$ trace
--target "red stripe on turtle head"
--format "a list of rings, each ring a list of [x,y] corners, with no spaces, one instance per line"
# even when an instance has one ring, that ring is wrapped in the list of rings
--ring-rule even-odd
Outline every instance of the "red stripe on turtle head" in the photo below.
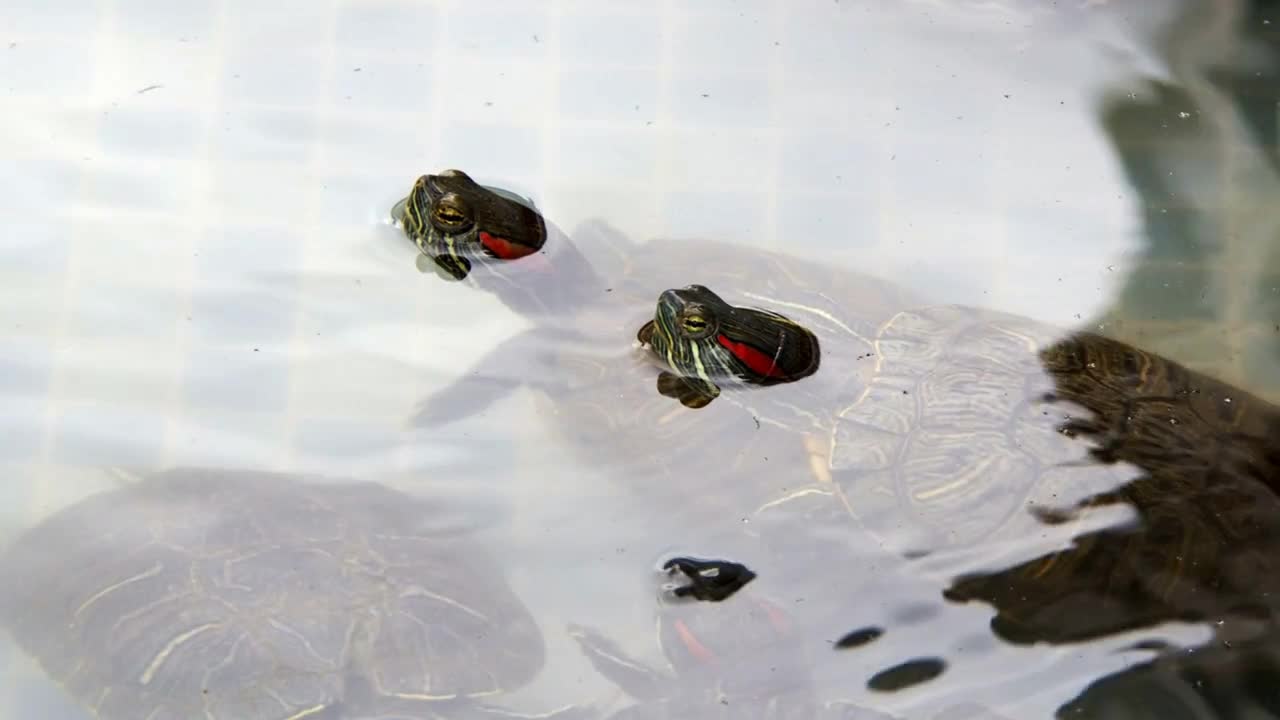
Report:
[[[781,634],[785,634],[790,632],[790,621],[786,613],[781,609],[772,603],[762,600],[757,600],[757,604],[763,609],[772,627]]]
[[[714,662],[716,658],[714,653],[699,641],[697,637],[682,620],[676,620],[674,624],[675,629],[682,643],[690,653],[699,660],[703,662]]]
[[[769,377],[782,378],[787,377],[787,373],[777,365],[777,359],[745,343],[736,342],[721,333],[717,338],[718,342],[754,373],[763,377]]]
[[[520,258],[536,252],[538,248],[532,248],[528,246],[512,242],[507,239],[482,231],[479,234],[479,239],[482,245],[497,257],[504,260],[511,260]]]

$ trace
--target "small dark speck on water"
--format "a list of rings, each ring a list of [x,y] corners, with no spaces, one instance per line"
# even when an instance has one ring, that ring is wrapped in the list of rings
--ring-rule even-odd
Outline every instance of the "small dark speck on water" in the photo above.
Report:
[[[484,105],[487,107],[491,107],[493,106],[493,102],[491,101],[485,101]]]
[[[708,93],[703,93],[702,92],[701,97],[706,98],[710,97]]]
[[[259,348],[255,348],[257,347],[253,348],[253,352],[259,352]]]
[[[163,88],[165,86],[158,84],[153,84],[138,90],[136,94],[140,95],[154,90]]]
[[[532,35],[533,42],[538,43],[540,42],[539,36],[537,34],[533,34],[535,35]]]
[[[18,43],[16,42],[10,42],[8,46],[9,49],[15,49]]]
[[[904,395],[908,395],[908,391],[907,390],[903,390],[902,393]]]
[[[357,73],[362,71],[362,68],[360,67],[356,67],[351,71]]]
[[[757,417],[753,415],[752,418],[754,422],[757,429],[760,429],[761,425],[760,421],[759,421],[758,417]]]
[[[1006,99],[1010,99],[1011,97],[1011,95],[1009,94],[1005,94],[1002,96]]]

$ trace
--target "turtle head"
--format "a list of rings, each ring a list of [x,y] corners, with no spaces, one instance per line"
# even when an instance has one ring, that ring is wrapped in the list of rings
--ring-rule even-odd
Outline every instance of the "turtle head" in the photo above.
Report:
[[[703,407],[718,395],[720,382],[733,381],[754,385],[771,385],[796,381],[815,373],[820,363],[819,341],[814,333],[786,317],[766,310],[732,306],[705,286],[691,285],[683,288],[666,290],[659,297],[653,319],[640,328],[637,337],[669,369],[658,377],[658,389],[661,394],[678,399],[689,408]]]
[[[528,202],[509,192],[479,185],[460,170],[446,170],[436,175],[423,175],[416,180],[408,196],[396,204],[392,210],[392,217],[447,279],[461,280],[470,275],[474,262],[509,261],[525,257],[541,250],[547,238],[546,226],[541,216]]]
[[[614,237],[615,232],[586,231],[587,253],[577,248],[553,223],[546,221],[531,201],[502,188],[480,185],[459,170],[446,170],[438,174],[419,176],[408,196],[395,205],[390,214],[419,248],[418,267],[492,294],[518,314],[540,320],[555,317],[572,317],[584,308],[598,306],[609,289],[594,263],[620,264],[630,246],[625,238]]]

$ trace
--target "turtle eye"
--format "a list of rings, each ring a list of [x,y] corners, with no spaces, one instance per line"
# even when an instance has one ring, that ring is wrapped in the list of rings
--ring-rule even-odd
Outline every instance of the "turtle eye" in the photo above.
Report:
[[[700,312],[691,312],[681,316],[680,321],[680,327],[685,334],[695,339],[705,336],[709,331],[711,324],[710,320],[706,316]]]
[[[431,218],[433,224],[443,231],[455,232],[465,229],[471,225],[471,212],[465,201],[455,193],[446,193],[433,204]]]

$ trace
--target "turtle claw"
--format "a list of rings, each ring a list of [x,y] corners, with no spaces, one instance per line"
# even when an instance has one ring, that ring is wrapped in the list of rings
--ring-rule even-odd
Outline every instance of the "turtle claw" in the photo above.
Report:
[[[645,346],[650,345],[653,334],[655,330],[656,324],[654,320],[648,320],[637,332],[637,340],[640,344]]]
[[[682,405],[690,409],[700,409],[710,404],[719,394],[719,388],[713,384],[699,379],[676,375],[666,371],[662,371],[657,378],[657,389],[660,395],[679,400]]]
[[[755,573],[742,564],[723,560],[706,560],[688,557],[677,557],[667,560],[663,565],[663,570],[670,575],[680,572],[689,580],[689,584],[678,586],[673,589],[673,594],[678,598],[691,597],[701,601],[720,602],[730,597],[756,577]]]

